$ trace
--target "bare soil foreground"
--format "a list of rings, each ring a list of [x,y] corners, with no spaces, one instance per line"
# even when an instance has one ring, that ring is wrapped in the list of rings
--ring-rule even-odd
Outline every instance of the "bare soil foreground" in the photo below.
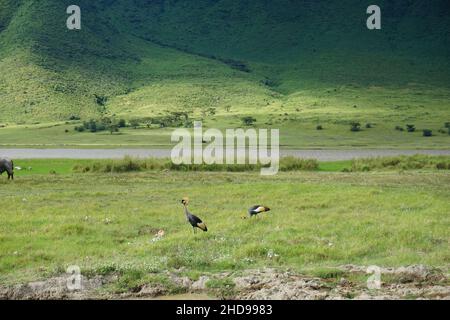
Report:
[[[13,159],[119,159],[127,156],[144,158],[148,157],[161,158],[169,158],[171,154],[171,149],[0,149],[0,156],[7,157]],[[406,150],[384,149],[359,149],[355,150],[280,150],[281,156],[294,156],[299,158],[312,159],[316,159],[319,161],[333,161],[350,160],[360,158],[365,158],[382,157],[419,154],[428,155],[450,155],[450,150]]]
[[[250,270],[238,273],[225,273],[205,275],[194,281],[176,272],[167,274],[171,280],[170,286],[178,286],[180,294],[176,295],[168,295],[167,284],[144,284],[136,291],[117,294],[106,289],[119,279],[114,275],[102,276],[82,277],[82,290],[70,291],[67,286],[68,276],[64,275],[37,282],[10,286],[0,286],[0,299],[150,299],[178,299],[195,300],[200,299],[285,300],[334,300],[353,299],[362,300],[421,299],[450,299],[450,289],[448,273],[442,271],[449,268],[430,268],[423,265],[418,265],[396,268],[380,268],[381,287],[369,289],[367,280],[370,276],[365,266],[346,265],[336,269],[331,270],[322,277],[309,277],[294,273],[288,270],[283,272],[273,269]]]

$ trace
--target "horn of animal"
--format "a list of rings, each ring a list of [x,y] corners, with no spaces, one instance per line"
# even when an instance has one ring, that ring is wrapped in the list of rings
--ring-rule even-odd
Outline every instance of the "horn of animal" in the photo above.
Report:
[[[184,212],[186,216],[187,221],[190,223],[193,228],[194,233],[196,233],[196,228],[198,228],[205,232],[209,231],[208,230],[206,224],[198,217],[194,215],[189,211],[187,207],[189,202],[189,199],[185,197],[181,201],[184,207]]]

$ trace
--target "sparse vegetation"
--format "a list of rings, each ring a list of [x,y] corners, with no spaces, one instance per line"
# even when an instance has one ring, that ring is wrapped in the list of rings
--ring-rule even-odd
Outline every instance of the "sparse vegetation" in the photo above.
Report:
[[[350,125],[351,126],[350,131],[354,132],[358,132],[361,131],[361,124],[358,122],[351,122]]]
[[[115,119],[107,118],[109,117],[105,117],[98,120],[92,119],[88,121],[82,122],[84,123],[80,126],[76,126],[75,125],[74,130],[78,132],[83,132],[88,131],[92,133],[94,133],[104,131],[108,131],[112,134],[119,131],[120,126],[118,124]]]
[[[247,165],[238,165],[214,164],[210,165],[204,164],[199,165],[193,164],[189,165],[185,164],[177,165],[172,163],[171,159],[159,159],[153,158],[143,159],[139,159],[129,157],[119,160],[98,160],[87,163],[74,165],[73,172],[84,173],[94,172],[101,173],[118,173],[142,171],[160,171],[165,170],[190,172],[188,171],[235,172],[247,172],[260,171],[263,166],[259,164],[255,165],[245,164]],[[280,171],[313,171],[318,169],[319,165],[317,161],[313,159],[301,159],[293,157],[285,157],[280,159]]]
[[[134,119],[130,120],[130,127],[134,129],[137,129],[140,125],[141,124],[139,119]]]
[[[210,290],[210,292],[221,299],[232,299],[235,295],[236,294],[235,289],[235,284],[232,279],[233,278],[225,278],[221,279],[211,279],[206,283],[206,287]]]
[[[96,95],[94,95],[95,97],[96,103],[101,106],[105,106],[108,100],[108,97],[101,95],[94,94]]]
[[[118,122],[118,127],[121,128],[125,128],[126,126],[126,120],[124,119],[120,119]]]
[[[319,165],[318,161],[314,159],[302,159],[290,156],[286,157],[281,158],[280,163],[280,171],[313,171],[318,169]]]
[[[257,121],[256,118],[255,118],[251,116],[246,116],[242,118],[241,118],[243,125],[248,126],[252,126]]]
[[[353,160],[351,166],[351,170],[357,172],[363,172],[377,170],[408,170],[433,169],[446,170],[450,168],[450,157],[442,156],[434,156],[417,155],[413,156],[409,156],[389,157],[381,158],[359,159]]]
[[[450,135],[450,122],[446,122],[444,125],[447,130],[448,135]]]
[[[148,120],[151,124],[153,124],[157,125],[161,128],[172,127],[180,127],[189,128],[193,127],[193,121],[189,118],[189,114],[186,112],[170,112],[166,115],[157,117],[153,117]]]

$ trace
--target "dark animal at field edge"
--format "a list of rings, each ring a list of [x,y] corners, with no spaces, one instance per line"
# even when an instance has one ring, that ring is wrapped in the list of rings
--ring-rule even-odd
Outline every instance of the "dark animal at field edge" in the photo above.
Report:
[[[0,158],[0,175],[1,175],[6,171],[8,175],[8,180],[14,180],[14,166],[13,161],[7,158]]]

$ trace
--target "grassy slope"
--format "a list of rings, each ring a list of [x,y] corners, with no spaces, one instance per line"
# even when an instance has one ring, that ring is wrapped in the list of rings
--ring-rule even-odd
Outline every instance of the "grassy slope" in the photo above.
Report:
[[[65,174],[51,175],[36,171],[33,175],[24,175],[12,183],[0,178],[0,185],[4,189],[0,231],[0,282],[19,282],[62,271],[70,264],[79,264],[84,272],[129,271],[137,270],[145,272],[185,267],[193,272],[240,270],[261,266],[290,267],[296,270],[313,270],[345,264],[396,266],[421,263],[433,266],[444,266],[449,259],[448,242],[448,189],[449,177],[447,173],[429,172],[344,174],[340,173],[290,173],[262,179],[258,174],[156,172],[120,174]],[[180,196],[191,196],[191,210],[201,216],[208,224],[209,232],[195,235],[186,223],[179,202]],[[272,207],[272,212],[259,219],[241,220],[246,208],[258,201]],[[166,230],[164,239],[153,244],[150,240],[159,229]],[[56,162],[51,165],[62,172],[66,171],[64,162]],[[272,260],[266,257],[270,249],[280,257]]]
[[[293,147],[377,146],[443,147],[449,143],[445,136],[424,140],[391,131],[394,126],[412,122],[421,128],[439,129],[448,118],[449,94],[448,8],[443,1],[401,1],[394,4],[389,1],[379,1],[383,11],[383,31],[369,32],[365,27],[365,9],[369,3],[355,0],[326,5],[307,1],[248,2],[234,1],[198,1],[189,3],[176,1],[97,1],[78,1],[83,10],[83,29],[79,33],[65,30],[65,8],[69,1],[18,2],[1,0],[0,24],[0,123],[10,123],[10,128],[0,129],[3,136],[2,144],[49,144],[54,131],[27,135],[23,127],[13,128],[11,123],[65,120],[71,115],[79,115],[85,118],[98,116],[102,113],[130,118],[164,114],[167,110],[188,111],[194,118],[201,118],[203,108],[215,107],[218,115],[204,119],[208,125],[217,127],[238,126],[241,114],[254,114],[261,125],[281,127],[286,145]],[[103,144],[118,145],[128,141],[132,144],[147,145],[161,144],[159,138],[164,132],[153,134],[141,133],[139,138],[131,131],[128,136],[105,137],[81,135],[67,139],[67,135],[59,133],[56,140],[66,144],[88,144],[92,141]],[[346,124],[353,120],[380,124],[378,128],[359,135],[350,135]],[[253,72],[247,73],[233,69],[211,56],[244,61]],[[106,108],[95,102],[95,95],[109,96]],[[319,134],[313,130],[319,122],[330,129]]]
[[[79,4],[83,9],[83,29],[79,32],[70,32],[66,30],[64,20],[51,18],[56,15],[65,18],[65,1],[55,4],[48,1],[39,3],[28,3],[20,6],[1,36],[1,99],[2,121],[19,122],[47,121],[53,119],[66,119],[71,115],[79,115],[83,117],[98,116],[102,112],[109,111],[96,104],[95,95],[113,97],[119,94],[136,90],[128,98],[112,102],[136,116],[156,114],[167,109],[192,108],[203,108],[208,105],[214,106],[215,100],[223,99],[226,103],[233,104],[247,95],[248,99],[239,103],[256,107],[262,101],[268,90],[259,85],[255,77],[232,70],[221,63],[196,56],[161,47],[147,41],[139,39],[128,33],[122,33],[111,24],[108,17],[102,17],[102,9],[107,6],[101,3],[97,6],[86,1]]]

